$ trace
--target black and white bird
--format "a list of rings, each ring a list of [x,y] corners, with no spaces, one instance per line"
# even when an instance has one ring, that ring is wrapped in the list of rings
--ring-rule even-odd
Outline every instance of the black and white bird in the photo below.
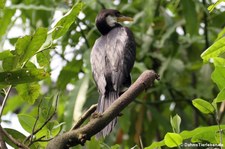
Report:
[[[96,16],[96,26],[99,31],[102,35],[96,40],[91,53],[91,62],[93,77],[97,87],[99,94],[99,98],[97,110],[98,113],[102,113],[123,93],[125,88],[128,88],[131,84],[131,78],[130,73],[134,64],[136,52],[136,47],[134,38],[131,30],[126,27],[124,27],[118,22],[128,21],[132,21],[132,18],[128,17],[122,15],[119,11],[111,9],[104,9]],[[117,120],[116,118],[106,126],[102,131],[97,134],[97,138],[104,137],[110,133],[115,126]]]

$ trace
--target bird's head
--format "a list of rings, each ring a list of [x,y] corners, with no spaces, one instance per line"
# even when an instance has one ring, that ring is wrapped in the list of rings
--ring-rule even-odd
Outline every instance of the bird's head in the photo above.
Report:
[[[118,10],[108,9],[104,9],[97,15],[96,20],[96,26],[102,35],[104,35],[108,33],[109,31],[115,27],[122,26],[118,23],[121,22],[128,21],[132,21],[134,20],[130,17],[127,17],[121,14]]]

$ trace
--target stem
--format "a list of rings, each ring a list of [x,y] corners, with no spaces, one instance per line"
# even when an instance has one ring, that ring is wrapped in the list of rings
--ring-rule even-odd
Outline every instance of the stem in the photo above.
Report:
[[[4,108],[6,104],[9,94],[12,88],[12,85],[10,85],[7,91],[2,104],[0,111],[0,119],[3,113]]]
[[[6,137],[12,142],[20,148],[25,149],[30,149],[28,147],[15,139],[3,129],[1,125],[0,126],[0,132],[4,134],[5,138]]]
[[[220,124],[219,119],[219,114],[217,110],[216,109],[216,114],[215,118],[216,116],[216,120],[219,130],[219,132],[218,130],[220,137],[220,144],[224,143],[223,142],[222,139],[223,141],[223,131]],[[220,146],[221,149],[224,147]]]
[[[208,19],[207,11],[204,11],[204,16],[203,16],[205,27],[204,25],[204,30],[205,44],[205,49],[204,50],[208,48],[209,46],[208,33],[208,24],[207,17]],[[206,0],[203,0],[202,2],[205,7],[206,7]]]
[[[52,119],[56,112],[58,103],[59,95],[57,95],[56,100],[55,107],[53,112],[52,115],[50,115],[46,121],[40,126],[41,127],[32,132],[32,134],[27,137],[26,140],[31,139],[29,138],[33,139],[31,137],[38,133],[41,129],[42,130],[43,127]],[[31,141],[29,144],[30,147],[34,142],[35,141]]]
[[[88,49],[89,47],[90,49],[90,45],[85,34],[82,29],[79,23],[80,23],[80,21],[77,23],[79,28],[80,28],[81,32],[80,32],[85,41],[85,43]]]
[[[5,141],[3,140],[3,136],[4,134],[1,128],[0,131],[0,143],[1,149],[7,149],[7,147]]]
[[[25,144],[27,140],[30,139],[30,143],[32,143],[35,130],[37,123],[39,119],[40,107],[40,106],[42,102],[42,98],[38,106],[38,113],[37,111],[38,114],[35,121],[34,125],[32,129],[32,132],[29,137],[27,137],[24,141]]]

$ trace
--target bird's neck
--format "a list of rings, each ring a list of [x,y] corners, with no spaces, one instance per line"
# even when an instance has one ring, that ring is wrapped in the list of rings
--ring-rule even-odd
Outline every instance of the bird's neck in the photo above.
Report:
[[[121,27],[121,25],[117,23],[116,22],[115,26],[109,26],[106,22],[105,20],[104,22],[102,22],[96,23],[97,28],[102,35],[106,35],[107,34],[113,29],[117,27]]]

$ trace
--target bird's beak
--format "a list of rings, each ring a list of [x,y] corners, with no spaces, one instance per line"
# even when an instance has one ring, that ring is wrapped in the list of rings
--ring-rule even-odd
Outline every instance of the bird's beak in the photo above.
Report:
[[[131,21],[129,22],[133,21],[133,18],[124,16],[120,16],[118,17],[117,18],[117,22],[118,22]]]

